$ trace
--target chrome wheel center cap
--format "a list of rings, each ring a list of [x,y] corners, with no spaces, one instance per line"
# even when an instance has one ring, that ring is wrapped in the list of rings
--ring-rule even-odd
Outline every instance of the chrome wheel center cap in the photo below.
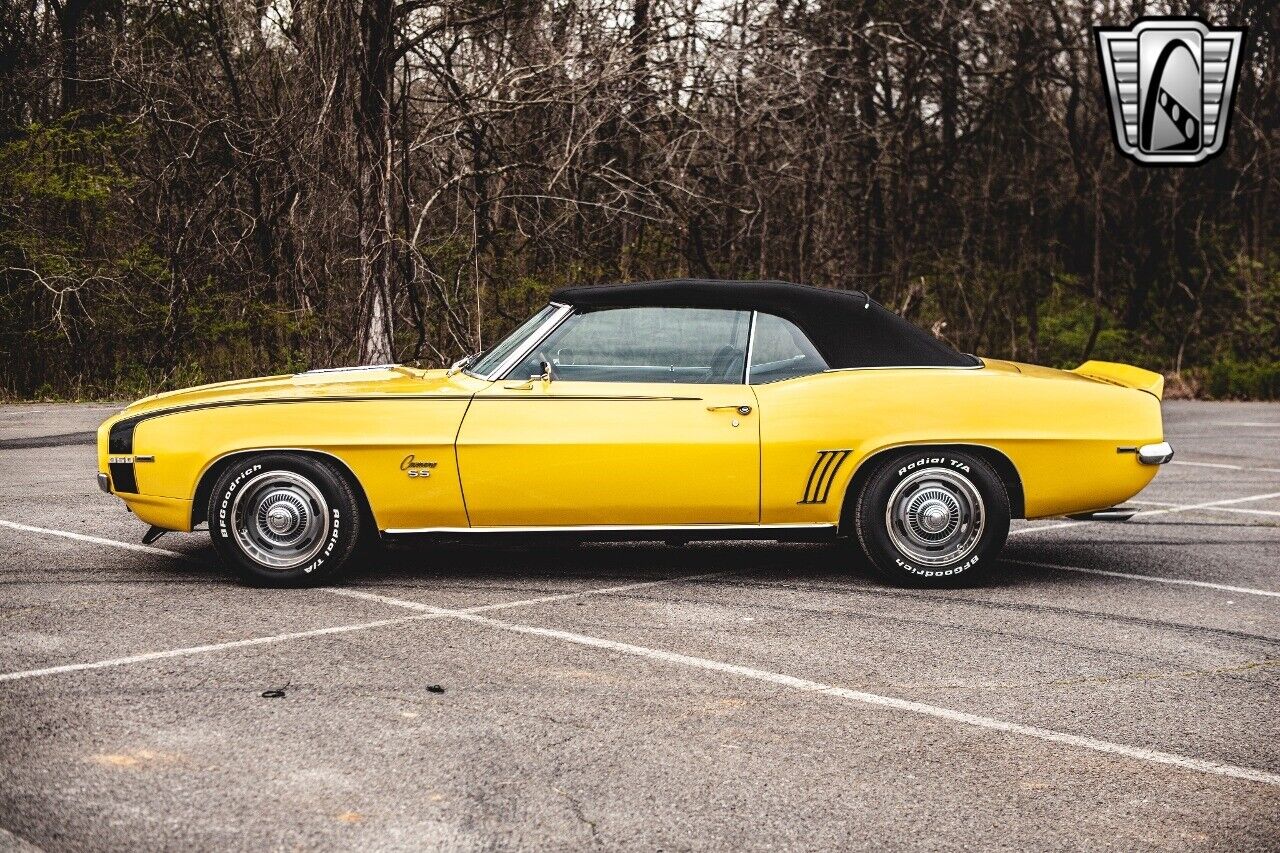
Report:
[[[931,501],[921,508],[919,516],[919,524],[927,533],[938,533],[947,527],[950,519],[950,512],[942,503]]]
[[[278,534],[284,533],[290,529],[296,521],[294,515],[288,508],[278,505],[271,509],[267,515],[267,523],[270,530]]]

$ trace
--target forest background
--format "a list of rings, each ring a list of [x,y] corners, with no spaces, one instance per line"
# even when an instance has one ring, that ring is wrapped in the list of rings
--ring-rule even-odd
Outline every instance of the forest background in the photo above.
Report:
[[[1090,358],[1129,362],[1165,372],[1175,395],[1280,399],[1280,83],[1277,44],[1280,5],[1266,0],[1184,3],[1017,0],[456,0],[0,0],[0,399],[127,398],[184,385],[333,365],[403,361],[439,366],[494,342],[564,284],[673,277],[776,278],[864,291],[965,351],[1068,367]],[[1120,155],[1113,142],[1091,27],[1171,12],[1249,29],[1229,138],[1222,155],[1196,168],[1143,168]]]

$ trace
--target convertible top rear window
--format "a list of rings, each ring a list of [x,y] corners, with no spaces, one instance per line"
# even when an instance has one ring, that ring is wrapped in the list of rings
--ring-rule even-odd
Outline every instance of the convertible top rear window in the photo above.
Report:
[[[771,314],[759,313],[756,318],[751,347],[751,362],[747,380],[752,384],[764,384],[822,372],[829,368],[827,363],[800,329],[789,321]]]

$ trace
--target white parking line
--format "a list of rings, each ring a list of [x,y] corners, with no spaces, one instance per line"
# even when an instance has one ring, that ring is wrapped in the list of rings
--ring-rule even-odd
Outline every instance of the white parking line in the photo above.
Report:
[[[475,607],[461,610],[451,610],[404,599],[353,590],[322,588],[332,594],[369,600],[419,611],[418,615],[148,653],[112,659],[0,674],[0,683],[48,675],[104,668],[167,658],[280,642],[292,639],[348,633],[416,621],[441,618],[461,620],[516,633],[544,637],[688,667],[742,677],[795,689],[987,729],[1212,774],[1280,786],[1280,774],[1138,747],[978,715],[939,706],[859,691],[750,667],[554,629],[506,622],[478,614],[482,612],[616,592],[727,574],[723,572],[650,581]],[[10,528],[57,535],[111,546],[139,549],[188,558],[180,553],[61,531],[2,522]],[[1199,582],[1184,582],[1194,586],[1218,586]]]
[[[516,633],[545,637],[655,660],[773,683],[791,688],[943,719],[968,725],[1050,741],[1157,763],[1280,786],[1280,775],[1260,770],[1137,747],[983,716],[939,706],[854,690],[754,668],[560,630],[503,621],[479,615],[476,608],[468,610],[451,610],[409,600],[349,590],[333,590],[339,593],[420,611],[443,618],[462,620]],[[1276,593],[1192,582],[1186,583],[1260,594],[1280,596]],[[612,588],[617,591],[653,584],[649,582]],[[548,598],[555,599],[576,597],[580,593]]]
[[[1071,520],[1062,522],[1047,524],[1042,524],[1037,526],[1021,528],[1009,531],[1008,536],[1012,536],[1049,530],[1059,529],[1079,526],[1091,523],[1087,521],[1080,521]]]
[[[44,534],[123,549],[180,559],[207,565],[207,561],[196,556],[177,551],[55,529],[27,525],[0,519],[0,525],[22,531]],[[479,612],[516,606],[525,606],[569,599],[590,595],[621,592],[683,580],[705,579],[724,575],[728,572],[718,572],[641,582],[619,586],[580,591],[575,593],[559,594],[509,603],[500,603],[468,608],[463,612]],[[329,587],[320,587],[316,590],[351,597],[382,600],[377,594]],[[404,605],[406,600],[394,599],[394,603]]]
[[[1168,437],[1178,441],[1185,439],[1220,439],[1222,435],[1215,433],[1187,433]],[[1280,434],[1270,433],[1246,433],[1241,437],[1246,437],[1251,440],[1269,440],[1280,439]]]
[[[571,593],[557,594],[511,602],[502,602],[458,609],[446,609],[424,604],[407,599],[396,598],[366,591],[332,587],[318,588],[319,591],[352,598],[376,601],[387,604],[419,610],[436,615],[451,614],[472,614],[504,609],[565,601],[588,596],[615,594],[661,585],[714,578],[730,574],[726,571],[693,575],[687,575],[650,581],[638,582],[615,586],[589,589]]]
[[[1244,466],[1232,464],[1199,462],[1186,460],[1172,460],[1169,464],[1184,466],[1215,468],[1246,471],[1255,471],[1276,473],[1280,473],[1280,468]]]
[[[1145,517],[1226,506],[1280,497],[1280,491],[1258,495],[1187,505],[1174,505],[1162,508],[1142,511],[1135,513],[1134,518]],[[1009,536],[1098,523],[1097,521],[1086,520],[1082,521],[1071,520],[1058,523],[1046,524],[1009,531]]]
[[[666,584],[718,576],[727,572],[681,576],[486,605],[455,611],[415,604],[411,601],[360,591],[321,587],[314,590],[335,595],[370,600],[421,610],[424,615],[349,624],[338,626],[146,653],[97,661],[77,663],[0,674],[0,683],[44,676],[125,665],[172,657],[177,657],[325,635],[347,633],[414,621],[533,605],[589,596],[616,593]],[[91,543],[191,560],[196,558],[179,552],[47,528],[36,527],[0,520],[1,525],[24,531],[58,536]]]
[[[22,531],[55,536],[69,539],[156,555],[171,557],[207,565],[207,561],[186,553],[139,544],[125,542],[84,534],[23,524],[0,519],[0,526]]]
[[[445,618],[461,620],[520,634],[543,637],[682,666],[762,681],[794,689],[945,720],[971,726],[1053,742],[1155,763],[1166,764],[1206,773],[1280,786],[1280,775],[1261,770],[1121,744],[1090,737],[1002,720],[939,706],[854,690],[751,667],[565,631],[503,621],[464,611],[452,611],[416,602],[379,596],[383,602],[426,612]]]
[[[517,633],[540,636],[674,664],[762,681],[796,689],[997,731],[1027,736],[1047,741],[1223,776],[1238,778],[1280,786],[1280,775],[1261,770],[1148,749],[977,715],[944,707],[849,689],[745,666],[588,636],[561,630],[516,624],[476,615],[454,617]]]
[[[1269,499],[1280,498],[1280,492],[1272,492],[1257,495],[1192,504],[1180,504],[1174,507],[1149,510],[1145,510],[1135,514],[1135,517],[1142,517],[1234,505]]]
[[[58,674],[112,667],[155,660],[272,643],[301,638],[347,633],[437,617],[432,615],[420,615],[350,624],[297,632],[153,652],[91,662],[77,663],[0,674],[0,682],[13,681]]]
[[[1234,593],[1271,597],[1280,597],[1280,591],[1275,591],[1256,588],[1241,587],[1194,580],[1171,578],[1080,567],[1008,557],[1002,557],[1004,562],[1041,567],[1059,571],[1073,572],[1164,584],[1199,587]]]
[[[1280,511],[1254,509],[1234,506],[1215,506],[1200,508],[1207,511],[1267,516],[1280,517]],[[1132,499],[1127,503],[1158,506],[1182,509],[1185,505],[1170,502]]]
[[[317,588],[313,590],[347,597],[374,601],[421,611],[422,615],[350,624],[325,628],[154,652],[91,662],[78,663],[0,674],[0,682],[12,681],[71,672],[105,668],[162,659],[279,642],[288,640],[354,632],[409,622],[535,605],[595,595],[602,595],[723,575],[727,572],[688,575],[616,586],[591,589],[571,593],[498,603],[457,610],[441,608],[377,594],[337,588]]]

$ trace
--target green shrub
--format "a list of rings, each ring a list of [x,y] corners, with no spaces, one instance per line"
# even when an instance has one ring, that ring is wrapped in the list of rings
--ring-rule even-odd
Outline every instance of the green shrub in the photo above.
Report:
[[[1202,395],[1215,399],[1234,399],[1273,400],[1280,399],[1280,361],[1261,360],[1245,362],[1228,360],[1203,368],[1194,369],[1190,372],[1201,383]]]

